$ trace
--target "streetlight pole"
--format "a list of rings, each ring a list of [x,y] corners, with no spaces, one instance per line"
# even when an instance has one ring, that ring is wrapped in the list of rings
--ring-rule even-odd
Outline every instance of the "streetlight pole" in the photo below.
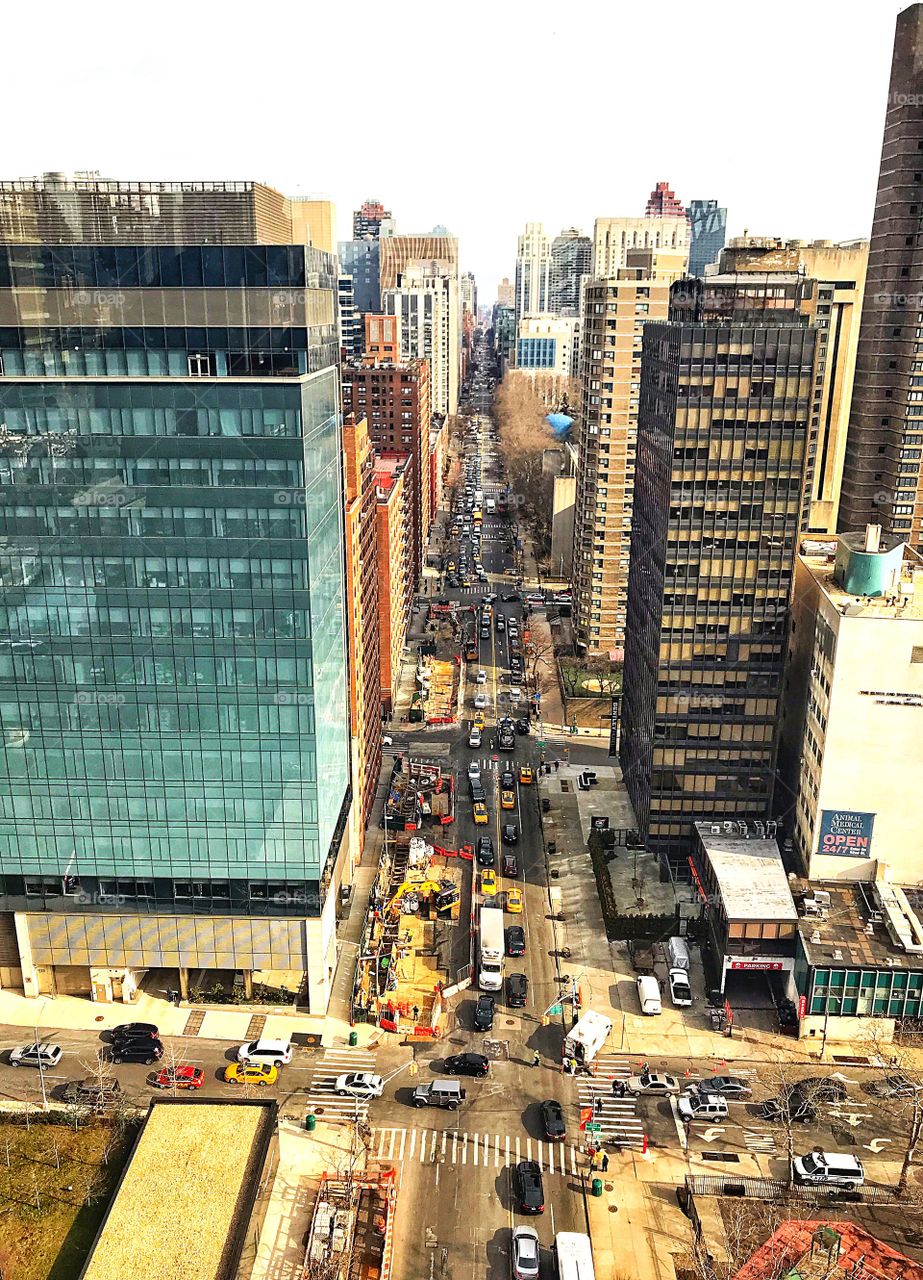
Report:
[[[39,1048],[39,1025],[45,1006],[44,1002],[40,1009],[34,1025],[34,1044],[36,1049],[36,1053],[40,1082],[42,1097],[42,1107],[43,1111],[47,1111],[48,1107],[43,1058]]]

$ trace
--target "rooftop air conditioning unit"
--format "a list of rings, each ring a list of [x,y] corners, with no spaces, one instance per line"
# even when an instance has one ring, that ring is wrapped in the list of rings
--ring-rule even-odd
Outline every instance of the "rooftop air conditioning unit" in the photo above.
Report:
[[[810,942],[815,945],[819,945],[821,940],[821,936],[819,930],[814,930],[810,936]]]
[[[711,834],[720,834],[721,830],[721,825],[717,823],[711,823]]]
[[[833,953],[833,959],[836,961],[842,961],[843,957],[842,951],[836,948]]]

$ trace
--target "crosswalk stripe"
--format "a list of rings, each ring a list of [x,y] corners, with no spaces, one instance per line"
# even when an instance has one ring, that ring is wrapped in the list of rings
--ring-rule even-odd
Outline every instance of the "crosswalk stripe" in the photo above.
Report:
[[[505,1163],[508,1164],[510,1163],[510,1140],[509,1135],[507,1135],[505,1145]]]
[[[467,1155],[468,1135],[466,1131],[463,1138],[462,1161],[463,1165],[467,1163]]]
[[[575,1176],[577,1171],[576,1167],[575,1152],[573,1147],[571,1147],[571,1173]]]
[[[494,1168],[499,1167],[500,1159],[500,1136],[496,1134],[495,1141],[495,1153]]]
[[[453,1164],[457,1163],[457,1155],[458,1133],[454,1132],[452,1140],[452,1162]]]
[[[441,1149],[441,1155],[444,1159],[446,1151],[448,1134],[444,1131],[443,1133]]]

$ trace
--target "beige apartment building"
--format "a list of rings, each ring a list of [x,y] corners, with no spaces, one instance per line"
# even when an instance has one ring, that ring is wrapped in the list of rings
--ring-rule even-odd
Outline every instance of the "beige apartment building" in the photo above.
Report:
[[[588,281],[585,286],[581,336],[581,409],[576,430],[578,455],[574,518],[573,585],[574,622],[578,638],[593,652],[613,652],[620,660],[624,644],[643,329],[646,322],[668,318],[671,280],[646,277],[626,268],[619,278]]]
[[[753,236],[731,239],[713,273],[750,272],[790,274],[798,272],[817,283],[801,307],[817,329],[811,425],[817,440],[812,481],[809,532],[817,534],[834,534],[836,527],[851,402],[870,242],[863,240],[843,243],[787,241]]]
[[[393,711],[393,697],[399,678],[402,653],[409,625],[413,591],[410,495],[406,482],[410,456],[404,453],[380,455],[376,458],[374,478],[377,502],[377,539],[381,698],[384,711]]]
[[[599,279],[616,277],[621,268],[628,266],[627,253],[635,249],[659,249],[686,252],[681,274],[687,269],[690,241],[689,222],[684,216],[652,216],[597,218],[594,225],[593,278]]]
[[[881,534],[880,525],[824,543],[805,540],[796,561],[780,750],[780,774],[785,784],[778,816],[791,837],[795,859],[812,881],[877,880],[885,867],[895,884],[918,884],[921,878],[920,835],[923,823],[923,559],[899,538]]]

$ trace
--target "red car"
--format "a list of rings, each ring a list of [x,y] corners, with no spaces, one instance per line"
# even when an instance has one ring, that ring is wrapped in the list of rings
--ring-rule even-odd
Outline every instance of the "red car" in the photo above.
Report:
[[[198,1089],[202,1087],[205,1081],[205,1073],[203,1069],[186,1065],[173,1068],[163,1068],[150,1082],[154,1087],[164,1089],[170,1088],[183,1089]]]

